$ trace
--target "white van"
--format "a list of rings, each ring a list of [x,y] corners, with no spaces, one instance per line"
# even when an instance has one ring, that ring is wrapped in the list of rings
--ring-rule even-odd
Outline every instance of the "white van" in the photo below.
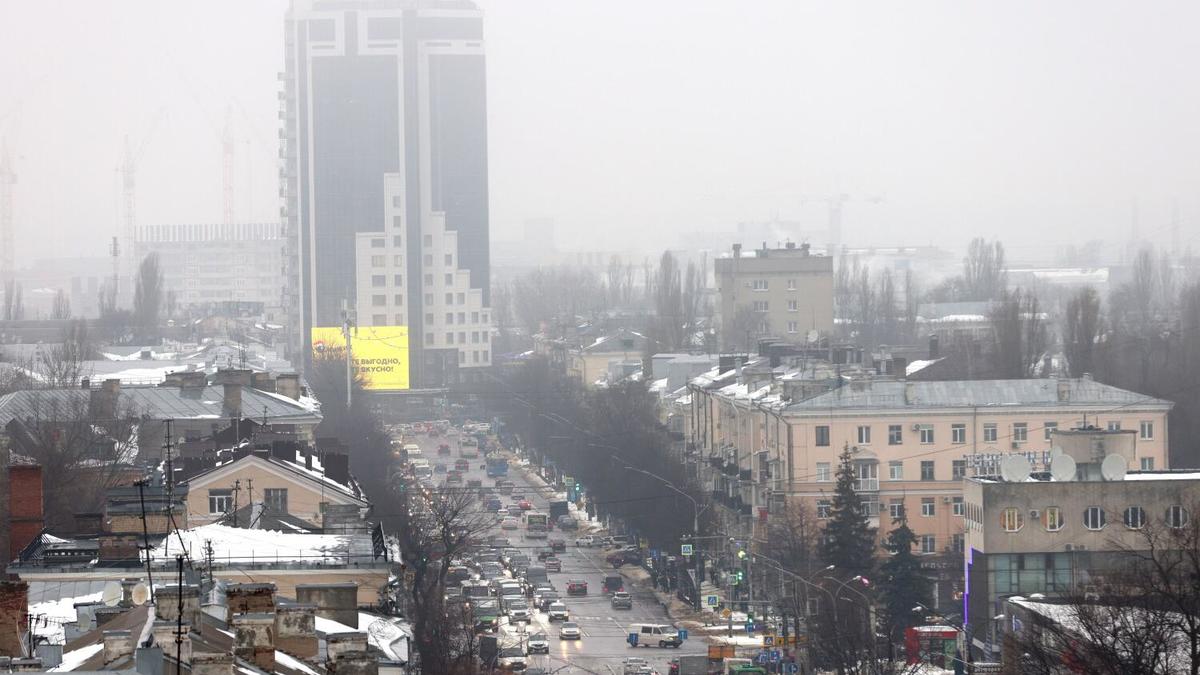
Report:
[[[642,624],[638,623],[629,625],[626,633],[637,634],[637,646],[679,647],[682,643],[677,631],[673,626],[664,624]]]
[[[419,458],[423,456],[420,446],[416,444],[410,443],[404,445],[403,449],[407,458],[411,461],[414,459]]]

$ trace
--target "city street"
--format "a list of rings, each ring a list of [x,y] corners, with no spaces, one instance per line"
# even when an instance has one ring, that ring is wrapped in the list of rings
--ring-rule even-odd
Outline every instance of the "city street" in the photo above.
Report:
[[[544,632],[550,641],[549,655],[535,655],[528,658],[529,667],[543,667],[547,672],[621,674],[623,659],[632,656],[643,658],[659,673],[667,674],[670,659],[678,654],[705,652],[707,646],[697,637],[690,636],[680,648],[641,647],[634,649],[626,642],[628,625],[636,623],[672,624],[671,620],[647,584],[631,584],[628,572],[635,568],[624,566],[625,589],[633,596],[633,609],[611,609],[609,597],[602,590],[604,575],[614,570],[603,558],[610,551],[600,547],[587,548],[575,546],[575,538],[588,532],[581,523],[581,529],[571,532],[553,528],[549,537],[567,541],[567,552],[557,554],[562,563],[562,572],[547,574],[570,611],[570,620],[579,623],[582,635],[580,640],[562,640],[558,638],[560,622],[551,623],[544,612],[536,611],[525,633]],[[520,496],[531,502],[533,511],[547,514],[553,491],[517,464],[512,454],[505,451],[510,463],[508,478],[515,484],[513,496]],[[418,435],[416,441],[431,464],[445,463],[451,468],[459,457],[456,437]],[[526,539],[524,529],[504,531],[497,526],[487,534],[507,537],[514,548],[522,549],[535,559],[537,550],[547,545],[547,539]],[[471,467],[464,475],[464,482],[479,478],[485,488],[493,487],[495,480],[487,478],[482,468],[484,459],[471,460]],[[567,582],[572,578],[586,581],[589,593],[585,596],[566,596]],[[452,456],[437,457],[438,444],[448,441],[452,449]],[[504,624],[501,628],[502,637],[516,633],[521,627]],[[520,499],[501,495],[503,505],[516,504]],[[435,482],[441,487],[445,475],[435,472]]]

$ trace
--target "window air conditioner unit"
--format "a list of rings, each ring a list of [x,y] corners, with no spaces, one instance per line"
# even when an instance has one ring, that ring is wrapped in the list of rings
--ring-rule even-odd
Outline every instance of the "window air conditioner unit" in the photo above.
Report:
[[[1029,512],[1029,516],[1031,520],[1036,520],[1040,518],[1040,511],[1036,509],[1031,509]]]
[[[911,431],[915,432],[920,430],[922,425],[915,423],[911,426]]]
[[[945,496],[944,495],[942,504],[949,504],[952,502],[952,498],[949,496]]]
[[[1022,444],[1018,441],[1012,441],[1011,445],[1012,449],[1020,449],[1021,445]]]

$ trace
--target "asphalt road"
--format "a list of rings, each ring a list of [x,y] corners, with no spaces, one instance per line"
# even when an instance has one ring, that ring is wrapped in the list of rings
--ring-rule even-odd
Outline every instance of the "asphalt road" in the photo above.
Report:
[[[578,640],[559,640],[559,623],[551,623],[544,612],[535,612],[526,632],[545,632],[550,642],[550,655],[535,655],[528,658],[528,665],[544,667],[550,672],[621,675],[623,659],[632,656],[642,657],[657,671],[665,675],[671,658],[677,654],[704,653],[707,647],[701,639],[689,638],[679,649],[652,647],[631,648],[626,641],[628,625],[635,623],[673,623],[648,586],[632,584],[626,574],[625,589],[633,595],[633,607],[629,610],[611,608],[609,598],[601,592],[604,575],[613,569],[604,560],[606,549],[576,547],[573,541],[587,530],[563,531],[555,527],[549,536],[567,541],[567,552],[558,554],[562,562],[562,572],[547,575],[561,596],[565,596],[568,579],[584,579],[588,585],[588,596],[563,597],[573,621],[579,623],[583,637]],[[456,436],[431,438],[421,434],[416,440],[431,464],[445,463],[450,470],[459,456]],[[537,512],[548,513],[548,488],[538,490],[522,469],[515,466],[510,454],[509,478],[516,486],[513,494],[520,494],[530,501]],[[528,550],[531,558],[536,559],[536,549],[547,546],[546,539],[526,539],[523,527],[515,531],[501,531],[497,525],[492,534],[508,537],[514,547]],[[482,457],[473,461],[463,480],[480,479],[484,487],[491,487],[495,481],[486,477]],[[437,446],[448,441],[452,450],[451,456],[436,456]],[[514,634],[519,626],[501,626],[501,633]],[[438,486],[443,483],[446,474],[436,472],[434,478]],[[515,504],[517,500],[501,496],[504,505]]]

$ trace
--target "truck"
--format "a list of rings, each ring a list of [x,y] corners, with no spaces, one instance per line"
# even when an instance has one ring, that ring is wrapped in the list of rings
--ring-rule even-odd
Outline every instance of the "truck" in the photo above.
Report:
[[[551,522],[557,522],[561,515],[569,515],[568,501],[564,500],[549,501],[549,515]]]
[[[708,655],[700,654],[694,655],[682,655],[676,658],[678,668],[675,672],[679,675],[709,675],[710,669]]]
[[[488,457],[486,461],[486,475],[490,478],[506,477],[508,473],[508,462],[506,458],[502,457]]]

